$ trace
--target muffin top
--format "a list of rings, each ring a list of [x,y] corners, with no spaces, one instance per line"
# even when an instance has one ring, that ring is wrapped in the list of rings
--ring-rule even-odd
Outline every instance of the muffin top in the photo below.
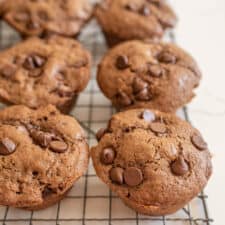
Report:
[[[2,2],[2,9],[0,12],[4,20],[8,22],[8,23],[22,34],[26,36],[42,36],[50,33],[54,33],[66,36],[74,36],[79,33],[81,28],[86,22],[90,17],[92,13],[92,8],[88,1],[89,0],[76,1],[78,0],[66,0],[68,1],[60,0],[8,0]]]
[[[141,213],[152,215],[162,215],[174,212],[183,206],[200,192],[206,184],[212,172],[211,157],[206,144],[198,130],[194,128],[188,123],[171,114],[162,113],[158,111],[153,111],[141,109],[133,109],[113,115],[106,130],[98,133],[99,142],[97,146],[92,148],[91,153],[97,175],[116,193],[124,200],[126,204]]]
[[[60,114],[54,106],[49,106],[36,110],[32,110],[24,106],[12,106],[0,111],[0,203],[2,205],[7,205],[15,207],[37,207],[65,193],[72,185],[74,181],[84,174],[87,168],[88,160],[88,147],[86,141],[85,134],[83,130],[74,118]]]
[[[106,0],[96,6],[95,10],[95,14],[99,23],[102,27],[105,32],[114,36],[122,40],[142,39],[151,38],[161,38],[166,28],[173,27],[176,23],[176,17],[172,9],[168,6],[164,0]]]
[[[32,108],[36,108],[50,104],[56,105],[59,109],[63,111],[65,106],[81,91],[85,88],[89,80],[90,74],[90,55],[78,42],[72,39],[55,36],[53,36],[47,39],[31,38],[17,44],[10,48],[0,52],[0,97],[2,101],[11,104],[23,104]]]
[[[173,112],[178,108],[190,101],[194,95],[193,91],[199,84],[201,74],[195,60],[186,52],[173,44],[168,43],[135,41],[128,41],[117,46],[110,50],[104,57],[100,63],[97,77],[99,86],[105,95],[110,99],[117,108],[141,107],[154,108],[167,112]]]

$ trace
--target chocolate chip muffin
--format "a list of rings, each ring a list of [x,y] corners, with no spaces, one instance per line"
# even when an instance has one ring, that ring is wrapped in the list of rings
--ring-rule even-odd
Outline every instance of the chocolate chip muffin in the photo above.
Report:
[[[140,213],[155,216],[169,214],[174,212],[181,208],[199,193],[205,186],[212,172],[211,156],[206,143],[199,132],[188,123],[171,114],[162,113],[158,111],[153,111],[141,109],[135,109],[115,114],[111,119],[106,130],[99,130],[97,136],[99,142],[97,146],[92,148],[91,153],[92,158],[97,175],[131,208]]]
[[[83,175],[87,168],[88,164],[89,153],[88,148],[83,130],[74,118],[60,114],[58,110],[53,106],[48,106],[36,110],[32,110],[24,106],[12,106],[0,111],[0,196],[0,204],[9,206],[22,208],[31,210],[35,210],[45,208],[55,203],[64,197],[64,196],[78,178]]]
[[[130,41],[121,44],[115,47],[108,52],[100,63],[97,77],[99,86],[103,92],[112,102],[118,109],[143,107],[148,108],[155,108],[167,112],[173,112],[187,103],[194,97],[193,91],[199,84],[201,74],[196,63],[192,57],[183,50],[173,44],[165,43],[160,43],[137,41]]]
[[[88,0],[76,1],[78,0],[66,0],[68,1],[60,0],[8,0],[3,2],[1,13],[4,20],[7,22],[24,36],[42,36],[48,34],[59,34],[65,36],[76,36],[80,31],[84,24],[90,19],[92,12],[92,8]]]
[[[86,86],[90,77],[90,54],[76,41],[72,39],[55,36],[53,36],[47,39],[31,38],[17,44],[9,49],[4,50],[0,54],[0,100],[7,104],[22,104],[32,108],[36,108],[50,104],[57,106],[61,111],[67,113],[73,105],[77,96]]]
[[[173,11],[167,4],[164,0],[106,0],[96,6],[95,11],[95,15],[98,21],[101,26],[106,38],[108,45],[111,46],[127,40],[141,39],[161,39],[167,29],[175,26],[177,20],[175,15]]]

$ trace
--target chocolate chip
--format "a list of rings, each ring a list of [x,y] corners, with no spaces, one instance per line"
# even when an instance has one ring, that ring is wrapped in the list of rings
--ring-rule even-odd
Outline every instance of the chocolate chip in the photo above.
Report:
[[[14,16],[14,20],[16,20],[18,22],[25,22],[29,20],[29,16],[28,12],[17,12]]]
[[[172,161],[171,168],[172,172],[176,175],[181,176],[186,174],[189,170],[189,166],[187,162],[186,162],[182,156],[179,156],[173,163]]]
[[[13,67],[9,65],[7,65],[3,67],[0,72],[5,78],[8,78],[12,76],[16,71],[17,70]]]
[[[191,141],[193,145],[197,148],[202,151],[203,150],[207,149],[207,144],[201,136],[197,134],[195,134],[191,137]]]
[[[160,54],[158,59],[159,59],[160,62],[170,64],[168,63],[175,64],[176,62],[176,57],[170,53],[168,52],[164,52]]]
[[[150,124],[150,128],[153,132],[163,134],[166,132],[166,127],[163,123],[157,122],[152,123]]]
[[[135,79],[134,77],[133,88],[134,92],[137,93],[141,91],[146,88],[147,88],[148,84],[148,83],[145,82],[141,79],[137,77]]]
[[[131,3],[127,3],[129,4],[125,5],[125,9],[126,9],[133,12],[137,11],[137,5],[133,3],[129,2]]]
[[[131,105],[132,101],[131,100],[127,94],[121,91],[117,94],[117,98],[119,105],[123,106],[127,106]]]
[[[159,65],[149,65],[148,69],[148,73],[149,75],[154,77],[158,77],[162,76],[164,71],[162,67]]]
[[[25,69],[32,70],[36,68],[39,68],[43,66],[45,62],[45,59],[43,57],[36,55],[31,55],[33,56],[28,56],[25,61],[23,65]]]
[[[104,164],[109,165],[107,164],[112,164],[115,158],[115,152],[113,148],[106,148],[102,150],[101,155],[101,162]]]
[[[57,92],[58,93],[60,97],[72,97],[74,93],[70,87],[65,85],[62,85],[58,87]]]
[[[33,171],[32,173],[33,177],[37,177],[39,174],[39,172],[37,171]]]
[[[37,55],[33,55],[33,61],[35,66],[38,67],[42,67],[45,63],[45,59],[42,57]]]
[[[122,183],[123,185],[124,179],[123,177],[124,171],[123,169],[119,167],[114,167],[116,168],[112,168],[109,173],[110,178],[112,181],[113,182],[121,185]]]
[[[127,167],[129,168],[125,169],[124,174],[124,180],[127,185],[133,187],[138,185],[143,181],[143,177],[142,172],[139,168],[133,167]]]
[[[140,14],[144,16],[149,16],[150,14],[150,10],[148,6],[144,5],[144,6],[140,8],[139,13]]]
[[[54,191],[50,188],[46,186],[42,192],[42,197],[45,198],[54,193]]]
[[[40,28],[40,24],[38,23],[39,22],[33,19],[31,19],[27,24],[27,28],[33,30],[39,29]]]
[[[147,88],[144,88],[144,89],[140,91],[140,92],[136,94],[135,98],[138,100],[142,101],[146,101],[150,99],[149,93]]]
[[[39,131],[33,129],[33,130],[30,131],[31,135],[35,142],[44,147],[47,147],[52,140],[55,136],[56,135],[47,132]]]
[[[155,115],[152,111],[148,110],[144,110],[142,114],[141,113],[141,118],[148,122],[151,122],[155,120]]]
[[[7,138],[3,138],[0,142],[0,155],[9,155],[13,153],[16,149],[16,145],[11,139]]]
[[[68,149],[68,145],[63,141],[51,141],[50,144],[50,149],[55,152],[58,153],[63,153]]]
[[[101,128],[101,130],[100,128],[96,134],[96,138],[99,142],[100,141],[102,137],[103,137],[107,130],[106,128]]]
[[[116,62],[116,67],[121,70],[123,70],[129,67],[129,62],[128,57],[124,55],[121,55],[117,57]]]
[[[23,65],[24,67],[25,68],[29,70],[31,70],[35,68],[35,66],[33,60],[31,56],[30,56],[28,57],[27,57]]]

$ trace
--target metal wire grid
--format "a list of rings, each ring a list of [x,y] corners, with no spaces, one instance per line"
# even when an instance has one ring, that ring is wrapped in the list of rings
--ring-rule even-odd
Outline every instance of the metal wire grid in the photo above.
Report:
[[[184,208],[178,212],[172,215],[160,217],[151,217],[138,214],[124,206],[120,199],[116,196],[103,184],[100,181],[95,174],[92,164],[90,164],[88,171],[75,185],[67,197],[56,205],[45,210],[36,212],[31,212],[5,207],[0,207],[0,222],[4,225],[18,225],[22,224],[37,225],[123,225],[199,225],[210,225],[212,220],[209,216],[206,203],[207,195],[202,193]],[[83,44],[92,52],[93,58],[93,72],[91,80],[86,90],[81,94],[78,102],[71,114],[78,119],[88,134],[88,141],[91,146],[96,144],[95,137],[95,131],[101,127],[105,127],[109,118],[115,111],[107,99],[102,95],[97,86],[95,78],[96,70],[96,65],[100,58],[106,50],[104,39],[101,34],[99,29],[94,22],[92,22],[84,31],[80,39]],[[0,49],[11,45],[19,40],[17,34],[13,31],[4,23],[0,23]],[[188,109],[184,108],[178,114],[189,122]],[[173,35],[170,35],[170,40],[174,41]]]

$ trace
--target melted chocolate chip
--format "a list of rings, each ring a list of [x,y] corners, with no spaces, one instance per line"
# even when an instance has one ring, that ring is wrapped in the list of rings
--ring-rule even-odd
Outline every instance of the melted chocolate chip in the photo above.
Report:
[[[32,30],[36,30],[40,28],[40,26],[39,22],[34,19],[31,19],[27,24],[27,28]]]
[[[147,88],[144,88],[144,89],[140,91],[140,92],[136,94],[135,98],[138,100],[142,101],[146,101],[150,99],[149,93]]]
[[[41,131],[35,130],[34,129],[30,131],[31,135],[35,142],[44,147],[47,147],[52,140],[55,136],[54,134],[49,133]]]
[[[4,156],[12,154],[14,151],[15,153],[16,147],[16,145],[11,139],[7,138],[3,138],[0,142],[0,155],[4,155]]]
[[[15,68],[9,65],[4,66],[1,70],[0,73],[1,74],[6,78],[9,78],[15,74],[16,70]]]
[[[124,106],[129,106],[132,102],[128,95],[124,92],[120,91],[117,96],[117,98],[119,105]]]
[[[14,20],[18,22],[25,22],[29,20],[29,16],[28,12],[23,11],[25,12],[23,12],[22,10],[21,12],[17,12],[14,16]]]
[[[149,65],[148,69],[148,73],[149,75],[154,77],[158,77],[162,76],[164,71],[162,67],[159,65]]]
[[[134,79],[133,85],[133,89],[135,93],[137,93],[148,87],[148,83],[145,82],[141,79],[137,77]]]
[[[45,198],[54,193],[54,192],[51,188],[46,186],[42,192],[42,197]]]
[[[116,66],[119,70],[123,70],[129,67],[129,61],[127,56],[125,55],[121,55],[117,57],[116,62]]]
[[[148,122],[151,122],[155,120],[155,115],[152,111],[148,110],[144,110],[142,114],[141,113],[141,118]]]
[[[101,139],[107,131],[107,129],[105,128],[101,128],[101,130],[100,128],[96,134],[96,138],[99,142]]]
[[[139,168],[133,167],[128,167],[124,172],[124,180],[127,185],[133,187],[138,185],[143,181],[143,177],[142,172]]]
[[[117,184],[121,184],[119,185],[123,184],[124,180],[123,176],[124,172],[124,169],[123,169],[119,167],[114,167],[116,168],[112,168],[109,173],[110,178],[112,181],[113,182]]]
[[[130,10],[128,11],[136,12],[137,10],[137,5],[133,3],[129,2],[131,3],[127,3],[129,4],[125,5],[125,9]]]
[[[172,161],[171,168],[172,172],[176,175],[181,176],[185,175],[189,170],[189,166],[188,164],[182,156],[179,156],[173,163]]]
[[[101,155],[101,162],[106,165],[111,164],[112,164],[115,158],[115,154],[116,156],[114,149],[112,148],[106,148],[102,150]]]
[[[25,61],[23,65],[25,69],[30,70],[31,70],[42,67],[45,63],[45,59],[43,57],[36,55],[30,55],[32,56],[28,56]]]
[[[24,67],[25,68],[29,70],[31,70],[35,68],[35,67],[32,57],[28,56],[30,57],[27,57],[23,65]]]
[[[157,133],[162,134],[166,133],[166,127],[163,123],[157,122],[153,122],[155,123],[151,123],[150,126],[151,131],[154,131],[152,132],[159,134]]]
[[[149,16],[150,14],[150,10],[148,6],[145,5],[143,6],[139,9],[139,14],[143,15],[144,16]]]
[[[60,141],[54,140],[56,141],[51,141],[50,144],[50,149],[54,152],[58,153],[62,153],[66,152],[67,148],[68,150],[68,146],[64,141]]]
[[[33,55],[33,61],[35,66],[38,67],[42,67],[45,63],[45,59],[42,57],[37,55]]]
[[[160,54],[158,60],[163,63],[170,64],[168,63],[175,64],[177,59],[175,58],[177,57],[168,52],[164,52]]]
[[[72,97],[74,93],[70,87],[68,86],[62,85],[58,87],[57,92],[58,93],[60,97]]]
[[[197,148],[202,151],[203,150],[207,149],[207,144],[201,136],[197,134],[195,134],[191,137],[191,141],[193,145]]]

